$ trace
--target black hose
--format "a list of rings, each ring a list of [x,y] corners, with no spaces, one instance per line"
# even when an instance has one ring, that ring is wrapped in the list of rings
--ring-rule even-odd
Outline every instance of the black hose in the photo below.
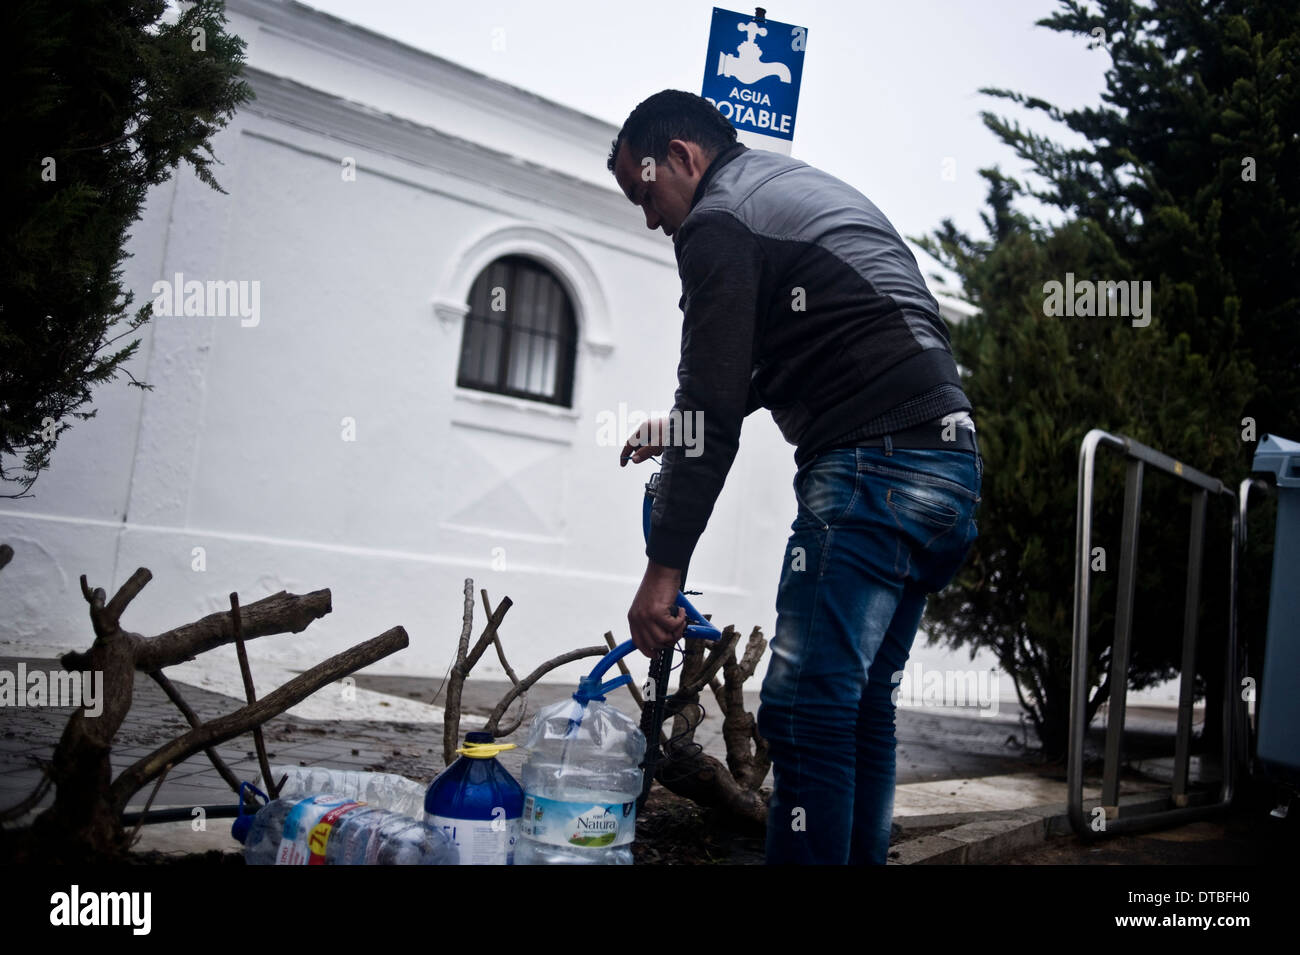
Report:
[[[184,807],[152,809],[146,814],[136,811],[123,812],[122,822],[123,826],[133,826],[140,822],[143,815],[145,825],[170,822],[189,821],[194,817],[194,809],[202,809],[205,818],[236,818],[239,814],[239,805],[212,805],[197,807]]]

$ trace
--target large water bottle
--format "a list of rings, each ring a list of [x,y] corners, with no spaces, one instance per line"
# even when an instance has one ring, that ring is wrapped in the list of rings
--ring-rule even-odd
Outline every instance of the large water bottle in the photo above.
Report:
[[[535,717],[524,747],[530,753],[521,773],[525,797],[515,864],[633,864],[631,845],[635,834],[636,801],[642,788],[641,763],[645,754],[645,739],[636,722],[599,697],[599,680],[584,679],[576,696],[543,708]]]
[[[407,816],[374,807],[334,794],[319,794],[297,799],[277,799],[260,808],[255,816],[241,815],[232,827],[232,834],[244,844],[247,865],[457,865],[459,853],[445,833]]]
[[[522,787],[494,757],[501,751],[515,748],[515,744],[498,744],[490,733],[480,731],[467,733],[464,747],[456,751],[462,755],[430,784],[424,803],[425,822],[445,831],[457,847],[462,865],[513,864],[524,797]]]
[[[392,773],[376,773],[317,766],[271,766],[271,775],[275,781],[286,778],[278,793],[280,799],[292,799],[322,793],[339,794],[374,807],[397,812],[417,820],[423,820],[426,787],[420,783]],[[266,790],[265,780],[261,780],[260,789]]]

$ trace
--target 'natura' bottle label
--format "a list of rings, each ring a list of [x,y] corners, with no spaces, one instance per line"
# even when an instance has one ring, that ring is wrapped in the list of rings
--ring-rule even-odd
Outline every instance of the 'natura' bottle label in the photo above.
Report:
[[[634,841],[636,801],[621,803],[603,803],[564,801],[526,794],[521,822],[521,834],[539,843],[584,848],[607,848],[625,845]]]

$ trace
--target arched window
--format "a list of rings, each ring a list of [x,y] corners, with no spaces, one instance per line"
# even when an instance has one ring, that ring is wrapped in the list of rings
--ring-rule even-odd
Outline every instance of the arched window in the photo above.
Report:
[[[463,387],[567,406],[571,405],[577,334],[573,307],[565,290],[551,272],[533,259],[511,254],[493,261],[479,274],[470,291],[465,319],[457,383]]]

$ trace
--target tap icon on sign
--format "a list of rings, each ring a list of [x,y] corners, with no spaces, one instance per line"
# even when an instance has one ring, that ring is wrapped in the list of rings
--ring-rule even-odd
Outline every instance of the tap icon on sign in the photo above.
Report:
[[[734,78],[747,85],[752,84],[768,76],[776,75],[783,83],[792,83],[790,70],[786,65],[778,62],[761,62],[762,51],[755,41],[755,36],[766,36],[768,30],[752,21],[745,24],[737,24],[737,29],[747,33],[747,39],[739,44],[735,55],[720,52],[717,74]]]

